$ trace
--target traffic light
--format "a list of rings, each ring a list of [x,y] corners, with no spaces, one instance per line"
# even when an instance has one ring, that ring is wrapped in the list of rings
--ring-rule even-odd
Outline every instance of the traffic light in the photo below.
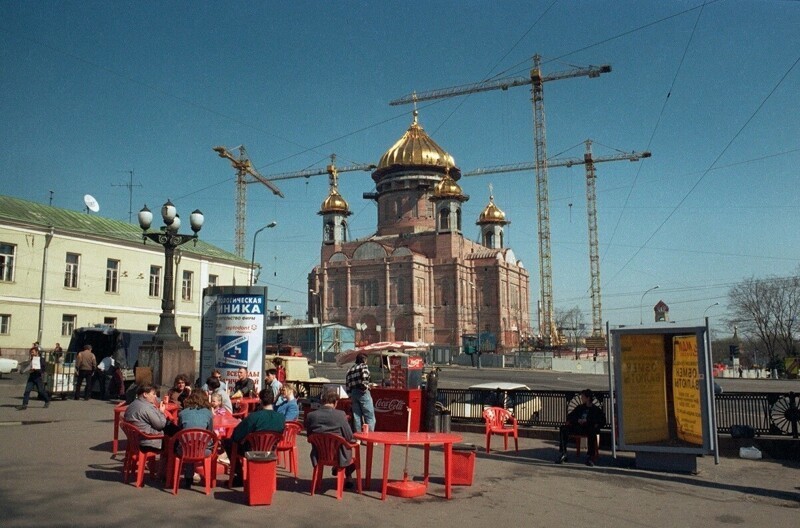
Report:
[[[276,338],[276,343],[278,344],[282,344],[283,342],[283,336],[282,332],[278,332]]]
[[[731,361],[735,360],[734,359],[739,357],[739,345],[729,345],[729,352]]]

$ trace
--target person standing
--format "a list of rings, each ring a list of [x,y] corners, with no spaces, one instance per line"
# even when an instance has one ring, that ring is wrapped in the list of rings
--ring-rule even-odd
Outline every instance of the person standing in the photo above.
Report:
[[[101,398],[104,400],[108,399],[114,374],[116,370],[116,366],[115,361],[112,356],[107,356],[98,363],[97,372],[97,377],[99,385]]]
[[[38,343],[34,343],[29,351],[30,357],[30,367],[28,379],[25,388],[23,396],[23,403],[17,410],[27,410],[30,393],[35,387],[39,395],[45,399],[44,408],[48,408],[50,403],[50,398],[45,388],[44,379],[44,373],[46,370],[45,358],[41,356]]]
[[[54,362],[59,364],[63,362],[64,353],[60,343],[57,342],[51,354],[52,359]]]
[[[92,346],[88,344],[84,346],[82,351],[78,353],[75,359],[75,369],[77,374],[76,385],[74,396],[74,400],[78,400],[82,383],[85,379],[86,385],[84,395],[84,401],[89,400],[94,373],[97,368],[97,363],[96,358],[92,350]]]
[[[367,356],[362,353],[357,355],[354,365],[347,371],[346,378],[346,390],[351,399],[353,420],[355,428],[359,432],[362,428],[362,423],[368,424],[370,431],[374,431],[376,422],[373,401],[370,392],[370,374],[369,369],[366,363]]]
[[[588,388],[580,392],[581,403],[574,408],[567,416],[566,423],[559,428],[559,455],[555,462],[559,464],[567,461],[566,446],[570,435],[587,436],[587,453],[586,466],[594,466],[593,461],[598,449],[597,442],[597,435],[600,429],[605,426],[605,416],[601,408],[595,405],[593,392]]]

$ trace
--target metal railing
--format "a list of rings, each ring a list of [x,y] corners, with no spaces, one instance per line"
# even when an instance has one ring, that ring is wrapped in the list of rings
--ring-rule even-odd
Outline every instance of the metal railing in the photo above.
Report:
[[[483,408],[490,406],[502,406],[512,411],[522,426],[557,427],[564,423],[567,413],[581,402],[577,391],[527,390],[443,389],[437,391],[438,407],[449,411],[453,422],[472,423],[482,423]],[[800,439],[800,394],[793,392],[731,392],[715,395],[715,405],[717,420],[717,430],[719,434],[730,434],[732,426],[750,426],[756,435],[788,436]],[[606,416],[606,429],[610,430],[612,421],[609,391],[594,391],[596,403],[603,409]],[[320,396],[324,384],[319,383],[299,382],[301,396],[313,399]]]

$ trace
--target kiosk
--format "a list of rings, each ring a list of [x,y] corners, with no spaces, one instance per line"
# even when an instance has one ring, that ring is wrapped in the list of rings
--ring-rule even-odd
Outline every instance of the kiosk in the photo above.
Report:
[[[612,367],[609,371],[611,385],[614,389],[611,393],[612,403],[617,411],[613,418],[619,422],[614,425],[618,435],[613,449],[636,452],[636,464],[638,468],[693,473],[697,471],[696,456],[713,454],[719,464],[709,334],[707,326],[683,327],[663,325],[618,328],[609,331]]]

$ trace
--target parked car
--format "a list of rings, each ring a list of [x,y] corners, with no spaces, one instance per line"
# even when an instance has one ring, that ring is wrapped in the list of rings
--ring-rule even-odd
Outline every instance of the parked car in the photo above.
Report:
[[[8,358],[0,358],[0,377],[3,374],[9,374],[19,368],[19,364],[17,360],[12,359]]]
[[[440,392],[440,403],[443,408],[449,410],[453,418],[466,417],[477,418],[481,417],[484,409],[488,407],[501,407],[511,410],[517,419],[525,422],[537,420],[542,407],[541,399],[534,395],[529,387],[522,384],[510,382],[485,382],[470,386],[468,392],[461,394],[450,401],[443,401],[446,395]]]

